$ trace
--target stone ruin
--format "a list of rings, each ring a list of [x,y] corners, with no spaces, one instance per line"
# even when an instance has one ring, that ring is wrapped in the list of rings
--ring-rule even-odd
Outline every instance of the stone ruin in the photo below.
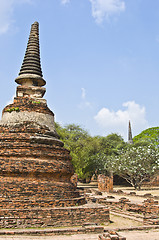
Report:
[[[13,103],[8,105],[3,109],[2,116],[0,123],[0,216],[0,228],[32,227],[53,226],[64,226],[77,225],[86,222],[95,222],[99,223],[109,221],[109,211],[106,207],[89,206],[83,205],[87,202],[84,197],[80,195],[76,188],[76,185],[71,182],[71,177],[74,173],[73,167],[71,163],[71,157],[69,151],[63,147],[64,144],[60,140],[55,128],[54,119],[54,113],[48,108],[46,100],[43,97],[46,90],[43,86],[46,84],[42,74],[40,59],[39,36],[39,25],[36,21],[31,27],[30,34],[24,59],[18,77],[14,80],[17,84],[16,96]]]

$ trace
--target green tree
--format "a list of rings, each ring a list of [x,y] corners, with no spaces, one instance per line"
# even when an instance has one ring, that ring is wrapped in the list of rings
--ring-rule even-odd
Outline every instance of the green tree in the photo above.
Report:
[[[93,137],[89,135],[89,133],[78,125],[72,124],[66,125],[65,127],[61,127],[57,122],[56,124],[56,128],[58,135],[59,133],[60,138],[64,143],[64,147],[70,150],[70,153],[72,157],[72,161],[75,171],[78,175],[80,179],[86,179],[91,178],[91,177],[94,173],[98,173],[105,172],[104,167],[104,162],[102,157],[103,152],[106,156],[108,156],[117,152],[117,148],[119,148],[124,145],[124,141],[120,135],[116,134],[111,134],[105,137],[101,137],[99,136]]]
[[[113,156],[107,159],[107,161],[105,165],[105,169],[107,169],[111,171],[125,179],[128,182],[136,189],[140,189],[143,182],[150,179],[153,176],[158,173],[159,167],[159,153],[158,149],[157,149],[151,145],[147,146],[132,146],[132,145],[128,147],[126,151],[125,150],[121,151],[119,155]]]
[[[107,160],[108,157],[112,155],[116,155],[118,151],[118,149],[123,148],[127,145],[126,144],[121,136],[115,133],[112,133],[105,137],[101,137],[99,136],[92,138],[92,142],[90,144],[94,142],[95,141],[97,141],[96,146],[97,146],[95,150],[96,151],[91,151],[88,159],[87,160],[87,164],[85,168],[85,172],[89,172],[91,176],[92,175],[95,173],[98,174],[102,173],[106,174],[110,174],[109,173],[108,169],[105,168],[105,164]],[[92,146],[94,150],[94,143]]]
[[[111,133],[113,134],[110,134],[105,137],[99,137],[100,147],[101,152],[102,152],[108,155],[116,154],[118,149],[124,148],[127,144],[126,144],[121,136],[121,135],[115,133]]]
[[[152,127],[154,128],[149,128],[143,131],[139,134],[133,138],[134,143],[137,144],[139,143],[141,146],[142,142],[144,145],[144,143],[153,144],[153,145],[158,147],[159,145],[159,127]]]
[[[85,171],[89,157],[92,153],[92,152],[96,150],[96,146],[97,145],[93,144],[92,138],[88,133],[86,130],[82,129],[79,125],[71,124],[64,126],[66,127],[61,127],[60,125],[56,123],[56,128],[58,135],[59,133],[60,138],[64,143],[64,147],[71,151],[70,152],[70,153],[72,157],[72,162],[76,173],[78,174],[79,178],[84,179],[88,178],[90,175],[91,174],[87,171]]]

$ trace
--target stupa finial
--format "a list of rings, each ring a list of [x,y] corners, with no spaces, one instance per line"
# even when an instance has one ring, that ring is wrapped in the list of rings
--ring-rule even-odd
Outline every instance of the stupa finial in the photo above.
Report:
[[[129,121],[128,134],[128,142],[129,144],[133,144],[133,142],[132,133],[130,119]]]
[[[38,22],[34,22],[31,26],[31,29],[29,38],[25,54],[24,58],[19,74],[19,76],[15,79],[16,83],[23,85],[32,86],[44,86],[46,83],[44,79],[43,80],[43,76],[41,68],[40,56],[39,37],[39,24]]]

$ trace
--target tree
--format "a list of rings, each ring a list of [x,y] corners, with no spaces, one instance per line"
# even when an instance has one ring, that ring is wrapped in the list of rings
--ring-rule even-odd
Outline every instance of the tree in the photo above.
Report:
[[[57,122],[56,124],[56,128],[58,135],[59,133],[60,138],[64,143],[64,147],[71,151],[70,152],[70,153],[72,157],[72,163],[74,167],[75,171],[80,179],[85,179],[91,176],[91,173],[85,170],[88,161],[91,154],[93,154],[93,151],[96,151],[97,145],[95,142],[94,144],[91,136],[90,136],[86,130],[82,129],[79,125],[71,124],[64,126],[66,127],[61,127]]]
[[[145,143],[145,142],[150,144],[154,144],[152,145],[159,147],[159,127],[152,127],[154,128],[149,128],[143,131],[139,134],[133,138],[134,143],[137,144],[139,141],[140,145],[141,143]]]
[[[110,134],[104,137],[99,136],[97,137],[99,141],[100,147],[100,152],[102,152],[108,155],[110,155],[116,152],[118,148],[124,147],[125,143],[122,137],[119,135],[115,133],[111,133],[113,134]]]
[[[151,145],[147,146],[132,146],[132,145],[128,147],[126,151],[124,149],[119,155],[113,156],[111,156],[107,161],[104,168],[112,171],[123,178],[128,182],[136,189],[140,189],[143,182],[150,179],[153,176],[158,173],[159,167],[159,150]]]
[[[105,168],[105,165],[107,161],[107,158],[112,155],[116,155],[118,151],[118,149],[123,148],[127,145],[121,136],[115,133],[111,133],[113,134],[110,134],[105,137],[101,137],[99,136],[92,138],[92,144],[95,140],[98,142],[97,146],[98,146],[94,152],[92,151],[89,157],[89,159],[87,159],[87,164],[85,168],[85,171],[91,173],[92,175],[95,173],[99,174],[103,173],[105,174],[109,174],[109,170]],[[91,146],[94,148],[94,145]]]
[[[79,178],[84,180],[90,178],[95,173],[101,173],[105,172],[104,166],[105,162],[103,160],[103,153],[107,156],[117,153],[117,149],[124,145],[124,141],[120,135],[116,134],[111,134],[105,137],[96,136],[94,137],[90,136],[89,133],[78,125],[72,124],[66,125],[65,127],[61,127],[60,124],[56,123],[56,128],[58,135],[59,133],[60,138],[64,143],[64,147],[70,150],[70,153],[72,157],[72,161],[75,171],[78,175]]]

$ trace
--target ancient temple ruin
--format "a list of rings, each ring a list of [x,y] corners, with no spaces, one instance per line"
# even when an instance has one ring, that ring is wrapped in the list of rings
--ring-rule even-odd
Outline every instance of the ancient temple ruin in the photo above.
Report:
[[[74,172],[69,151],[63,147],[64,144],[60,140],[55,128],[54,119],[54,113],[48,108],[46,100],[43,97],[46,90],[43,86],[46,84],[42,74],[40,59],[39,36],[39,25],[36,21],[31,27],[30,34],[26,51],[22,66],[20,70],[19,75],[15,80],[17,84],[16,96],[13,103],[8,105],[3,109],[2,116],[0,123],[0,227],[56,226],[65,225],[78,224],[85,220],[89,222],[94,219],[98,222],[108,220],[109,216],[108,210],[101,207],[96,210],[88,207],[86,208],[78,207],[85,203],[85,198],[80,196],[75,186],[72,184],[70,179]],[[97,211],[102,214],[98,217]]]

